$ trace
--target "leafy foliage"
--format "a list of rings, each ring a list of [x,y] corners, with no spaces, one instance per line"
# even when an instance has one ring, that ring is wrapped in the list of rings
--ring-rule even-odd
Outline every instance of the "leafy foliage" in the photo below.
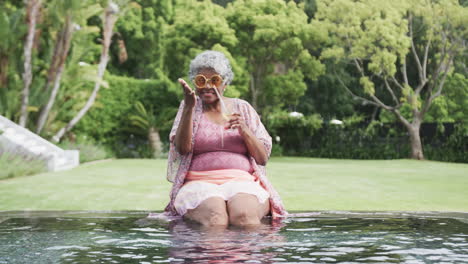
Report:
[[[20,101],[16,98],[20,98],[22,84],[20,72],[21,62],[17,60],[22,50],[18,44],[21,40],[22,35],[25,33],[26,28],[23,22],[24,16],[24,9],[19,8],[12,3],[6,2],[2,2],[0,5],[0,86],[0,113],[10,119],[14,119],[18,118],[18,113],[20,106]]]
[[[75,140],[77,141],[73,142],[66,140],[60,143],[59,146],[64,149],[75,150],[79,150],[80,163],[83,163],[111,158],[112,156],[111,152],[105,147],[98,143],[94,142],[94,140],[90,140],[87,138],[82,137]]]
[[[350,119],[344,121],[344,125],[338,125],[329,123],[325,123],[313,133],[309,135],[303,135],[299,138],[292,134],[285,133],[287,142],[283,142],[283,138],[281,138],[281,154],[288,155],[327,158],[350,159],[407,159],[410,148],[407,139],[408,136],[404,128],[399,123],[382,123],[377,121],[370,123],[363,122],[362,117],[356,116]],[[468,163],[468,135],[466,127],[460,124],[454,126],[450,123],[444,123],[445,129],[438,129],[438,125],[434,123],[422,125],[422,143],[428,159],[433,160]],[[294,137],[292,140],[288,137]]]
[[[413,158],[424,159],[419,134],[420,125],[435,99],[441,95],[447,76],[453,68],[455,57],[464,54],[466,47],[468,9],[464,8],[456,1],[449,0],[435,1],[403,1],[365,0],[361,1],[341,0],[323,0],[318,3],[315,25],[326,29],[330,40],[328,47],[322,53],[322,58],[351,63],[355,66],[359,73],[361,92],[355,93],[345,85],[346,90],[355,98],[390,112],[406,127],[410,135]],[[410,117],[406,117],[401,111],[409,108]]]
[[[462,122],[468,125],[468,104],[468,79],[463,75],[459,73],[456,73],[449,77],[448,78],[447,83],[442,96],[435,99],[433,105],[425,118],[425,121],[430,122]]]
[[[325,120],[340,119],[340,120],[357,112],[360,113],[370,115],[372,110],[367,107],[360,104],[346,93],[344,93],[340,82],[346,83],[349,87],[353,88],[357,86],[358,80],[350,67],[346,68],[345,65],[334,65],[329,62],[325,61],[326,71],[321,77],[314,81],[308,79],[307,84],[308,88],[304,96],[300,98],[297,110],[298,111],[307,115],[317,113]]]
[[[264,108],[274,105],[280,108],[288,104],[297,104],[298,100],[304,93],[306,89],[304,78],[315,79],[323,73],[324,67],[309,51],[307,47],[315,47],[324,40],[325,35],[317,28],[308,23],[308,18],[303,9],[292,1],[287,3],[281,0],[267,1],[238,0],[227,5],[227,19],[231,28],[235,30],[238,43],[233,49],[233,53],[244,58],[244,66],[250,78],[249,91],[249,98],[253,105],[259,112],[263,112]],[[287,101],[282,97],[287,94]]]
[[[107,75],[106,80],[109,84],[109,88],[101,91],[95,105],[91,108],[89,112],[77,126],[75,133],[82,133],[109,147],[113,150],[120,148],[122,144],[134,137],[139,137],[146,138],[146,134],[135,132],[129,118],[134,111],[134,106],[135,102],[139,101],[143,104],[153,106],[152,112],[146,114],[154,116],[154,122],[160,130],[163,139],[167,138],[170,128],[172,119],[175,115],[174,110],[169,110],[176,108],[179,103],[177,96],[171,85],[162,81],[148,80],[141,80],[125,77]],[[170,113],[174,116],[169,117]]]
[[[340,157],[335,153],[349,153],[344,156],[362,157],[384,157],[382,153],[393,153],[387,157],[400,157],[392,149],[399,140],[406,138],[403,131],[396,133],[394,127],[383,134],[379,124],[398,121],[394,112],[381,111],[372,99],[374,96],[390,108],[395,108],[409,123],[415,121],[414,111],[422,112],[429,105],[422,122],[455,122],[464,128],[468,122],[468,83],[466,79],[466,53],[462,53],[440,69],[449,69],[443,82],[443,72],[436,71],[439,62],[449,62],[440,49],[462,51],[459,40],[467,40],[466,0],[460,4],[454,0],[420,1],[357,0],[135,0],[124,7],[128,11],[117,22],[110,49],[110,59],[105,80],[92,109],[71,133],[100,143],[119,157],[151,157],[146,125],[154,124],[161,134],[162,141],[167,144],[167,135],[181,97],[182,90],[175,80],[186,75],[190,61],[199,52],[208,49],[221,51],[230,59],[235,76],[225,95],[249,100],[259,112],[273,137],[279,136],[281,140],[274,148],[276,154],[325,155]],[[70,52],[67,57],[60,89],[42,135],[50,138],[83,107],[92,90],[91,84],[96,81],[97,63],[101,52],[102,19],[100,15],[106,0],[44,0],[33,50],[33,80],[29,100],[29,129],[34,130],[39,114],[51,92],[45,88],[56,39],[68,14],[73,13],[75,23]],[[25,6],[21,1],[6,0],[0,3],[0,113],[16,122],[19,116],[23,68],[22,52],[25,33]],[[350,121],[350,117],[359,116],[363,122],[371,122],[372,126],[356,127],[347,123],[345,128],[329,127],[328,120],[333,118]],[[419,93],[417,87],[421,80],[414,52],[422,63],[427,43],[431,43],[427,52],[427,81]],[[309,150],[314,143],[308,143],[308,137],[319,137],[317,141],[323,143],[320,153]],[[423,144],[429,158],[442,159],[436,148]],[[382,144],[375,148],[359,148],[367,144],[361,142],[375,139]],[[464,143],[463,133],[439,144],[441,146],[448,142]],[[287,112],[298,111],[306,116],[299,119],[291,119]],[[437,86],[443,84],[444,89],[430,103],[426,99],[438,93]],[[136,110],[135,103],[140,101],[146,113]],[[455,143],[445,150],[452,153]],[[393,96],[386,85],[386,80],[394,94]],[[441,134],[445,125],[438,125]],[[451,160],[461,160],[450,154]],[[449,41],[444,46],[444,35]],[[363,103],[357,97],[368,99]],[[404,72],[409,79],[405,84]],[[399,133],[398,140],[392,139]],[[402,66],[406,64],[406,74]]]
[[[269,114],[265,121],[265,124],[274,141],[282,147],[276,150],[280,155],[283,151],[290,151],[294,149],[301,151],[310,147],[310,145],[303,145],[304,139],[313,136],[319,131],[322,126],[322,119],[317,115],[303,116],[299,114],[294,115],[285,111],[280,111]],[[302,146],[300,149],[296,147]]]
[[[46,163],[44,159],[30,156],[25,153],[21,151],[7,151],[3,149],[0,142],[0,167],[2,168],[0,171],[0,180],[10,178],[37,174],[46,171]]]

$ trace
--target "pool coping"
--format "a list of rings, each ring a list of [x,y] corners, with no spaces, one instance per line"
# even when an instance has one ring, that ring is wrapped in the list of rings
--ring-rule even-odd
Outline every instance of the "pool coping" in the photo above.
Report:
[[[374,218],[409,218],[413,217],[424,218],[450,218],[457,219],[468,224],[468,212],[427,211],[350,211],[328,210],[323,210],[319,211],[311,211],[307,212],[303,211],[291,211],[287,218],[317,218],[321,219],[328,218]],[[131,210],[43,210],[19,210],[15,211],[0,211],[0,224],[5,221],[11,218],[32,218],[55,217],[89,218],[127,218],[129,217],[144,218],[151,213],[161,213],[161,211]]]

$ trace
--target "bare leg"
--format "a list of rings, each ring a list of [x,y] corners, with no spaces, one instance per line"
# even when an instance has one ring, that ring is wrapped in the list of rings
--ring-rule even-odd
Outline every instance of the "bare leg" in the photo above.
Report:
[[[219,197],[211,197],[202,202],[196,209],[188,210],[184,217],[197,222],[201,224],[206,227],[213,226],[228,226],[228,217],[225,200]]]
[[[270,204],[268,199],[264,204],[260,203],[255,195],[248,194],[244,193],[239,193],[232,197],[227,203],[227,207],[229,215],[229,223],[236,226],[240,226],[259,225],[262,218],[269,213],[270,209]]]

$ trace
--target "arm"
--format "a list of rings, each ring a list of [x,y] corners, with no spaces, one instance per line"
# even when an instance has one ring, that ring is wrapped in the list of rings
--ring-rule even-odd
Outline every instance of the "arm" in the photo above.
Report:
[[[192,131],[193,123],[192,119],[194,106],[196,101],[196,96],[194,92],[183,79],[179,79],[179,82],[182,86],[184,90],[185,98],[184,97],[185,104],[183,109],[181,118],[174,140],[174,145],[176,146],[176,150],[182,155],[184,155],[192,151],[192,144],[191,146],[192,138]]]
[[[241,136],[242,136],[250,154],[254,158],[258,165],[260,165],[265,166],[268,160],[268,156],[265,148],[263,143],[258,139],[255,136],[250,129],[246,128],[248,129],[242,131]]]
[[[184,108],[182,114],[181,120],[175,136],[174,143],[178,152],[182,155],[184,155],[191,151],[192,131],[192,126],[193,128],[192,122],[193,108],[185,107]]]

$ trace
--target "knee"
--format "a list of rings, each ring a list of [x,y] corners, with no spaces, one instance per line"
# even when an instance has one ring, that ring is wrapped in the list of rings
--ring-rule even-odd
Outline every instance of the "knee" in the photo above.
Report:
[[[228,224],[228,217],[227,213],[225,209],[220,209],[212,208],[214,209],[210,210],[205,219],[202,223],[203,226],[227,226]]]
[[[244,210],[238,210],[234,212],[230,212],[229,219],[230,224],[237,226],[243,226],[256,225],[260,224],[260,220],[258,216],[255,211],[242,209]]]

